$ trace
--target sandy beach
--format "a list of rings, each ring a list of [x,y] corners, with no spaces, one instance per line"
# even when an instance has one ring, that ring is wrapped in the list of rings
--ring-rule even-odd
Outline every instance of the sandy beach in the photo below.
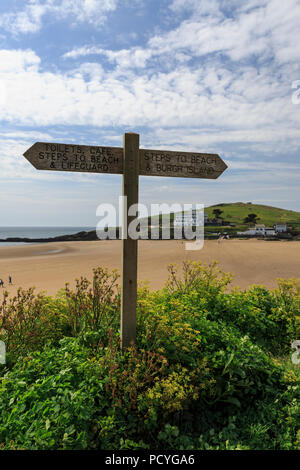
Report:
[[[186,251],[183,241],[139,241],[139,261],[138,276],[141,281],[149,281],[150,287],[154,289],[162,287],[167,277],[167,266],[171,263],[181,263],[186,259],[199,260],[205,263],[209,263],[215,260],[219,261],[222,270],[232,272],[234,276],[233,285],[245,288],[253,284],[262,284],[269,288],[276,287],[276,278],[283,278],[300,277],[300,242],[268,242],[261,240],[224,240],[220,243],[213,241],[206,241],[202,250],[198,251]],[[92,269],[100,265],[113,269],[121,269],[121,241],[111,241],[77,242],[68,242],[4,247],[0,247],[0,278],[4,280],[6,289],[13,295],[19,286],[26,288],[35,286],[37,291],[45,291],[49,294],[54,294],[68,282],[73,285],[76,278],[85,276],[91,279]],[[8,275],[13,276],[13,286],[8,285]],[[0,289],[0,296],[4,290]]]

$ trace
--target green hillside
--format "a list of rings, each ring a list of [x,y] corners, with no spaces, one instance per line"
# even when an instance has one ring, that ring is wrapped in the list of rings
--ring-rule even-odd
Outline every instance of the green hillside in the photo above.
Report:
[[[299,229],[300,227],[300,212],[297,212],[265,205],[238,202],[236,203],[220,204],[211,206],[206,208],[205,211],[209,218],[214,218],[213,209],[219,209],[224,212],[220,216],[225,220],[234,223],[238,226],[244,225],[244,220],[247,215],[254,212],[259,218],[258,223],[262,223],[268,226],[272,226],[278,222],[282,222]]]
[[[291,228],[294,237],[299,237],[300,233],[300,212],[273,207],[272,206],[248,203],[237,202],[235,203],[223,203],[210,206],[205,208],[205,212],[211,220],[215,218],[214,210],[218,209],[223,212],[220,215],[227,224],[222,226],[207,225],[205,228],[205,233],[208,238],[215,237],[217,232],[226,232],[232,235],[239,231],[243,231],[249,228],[249,224],[245,224],[244,219],[250,214],[256,214],[258,223],[271,227],[280,222],[285,223]],[[162,215],[157,215],[151,219],[149,216],[147,220],[148,226],[153,225],[162,225]],[[174,219],[175,214],[171,213],[170,217],[171,225]],[[232,223],[232,227],[228,225]]]
[[[259,217],[258,223],[262,223],[268,226],[271,226],[279,222],[287,223],[288,225],[300,228],[300,212],[283,209],[270,206],[248,203],[237,202],[235,203],[222,203],[210,206],[205,208],[205,214],[207,214],[209,218],[214,218],[215,216],[213,212],[216,208],[222,211],[221,217],[225,220],[231,223],[235,223],[237,226],[244,225],[244,220],[249,213],[254,213]],[[151,223],[157,224],[158,222],[162,223],[162,215],[158,216],[154,216]],[[171,214],[171,222],[174,218],[174,214]],[[149,216],[148,221],[150,225],[150,219],[151,220]]]

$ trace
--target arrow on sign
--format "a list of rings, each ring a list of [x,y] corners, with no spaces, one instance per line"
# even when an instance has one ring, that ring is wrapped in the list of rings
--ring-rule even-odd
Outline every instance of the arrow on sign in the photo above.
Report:
[[[76,172],[106,173],[123,174],[123,148],[91,146],[51,143],[45,143],[37,142],[24,153],[24,157],[37,169],[42,170],[67,171]]]
[[[226,170],[227,166],[220,156],[216,154],[197,153],[157,150],[152,150],[140,149],[140,175],[162,176],[173,177],[182,177],[197,178],[216,179]]]
[[[123,148],[115,147],[106,147],[92,146],[37,142],[24,153],[25,158],[38,170],[44,170],[101,173],[123,174]],[[139,152],[139,175],[148,176],[184,177],[195,178],[216,179],[226,170],[227,166],[220,156],[215,154],[140,149]]]

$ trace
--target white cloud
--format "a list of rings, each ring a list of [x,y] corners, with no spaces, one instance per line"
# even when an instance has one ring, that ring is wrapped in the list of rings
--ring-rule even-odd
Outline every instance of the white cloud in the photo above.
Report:
[[[7,94],[6,85],[5,83],[0,81],[0,108],[4,107],[6,103],[7,98]]]
[[[271,61],[280,65],[291,63],[297,64],[300,59],[300,48],[296,46],[300,41],[300,0],[270,0],[266,1],[249,0],[241,5],[237,0],[211,0],[174,0],[170,7],[172,12],[185,14],[184,18],[176,28],[150,37],[148,43],[145,48],[137,47],[116,51],[108,50],[95,46],[84,46],[68,52],[63,56],[67,58],[78,58],[93,54],[104,55],[113,63],[122,68],[135,68],[155,65],[164,68],[174,68],[177,64],[213,58],[220,63],[221,54],[226,56],[235,63],[250,60],[255,57],[260,68],[266,62]],[[189,18],[185,16],[190,12]]]
[[[192,15],[172,31],[152,37],[144,48],[136,47],[114,51],[95,46],[85,46],[68,52],[64,58],[78,58],[97,54],[103,56],[114,66],[108,71],[103,63],[84,62],[69,72],[45,72],[40,59],[32,50],[0,50],[0,81],[6,93],[6,104],[0,108],[0,119],[16,124],[30,126],[80,125],[85,126],[129,128],[145,126],[144,139],[147,145],[156,142],[155,146],[181,149],[226,152],[231,145],[233,154],[242,150],[241,158],[249,157],[252,151],[268,157],[290,154],[299,151],[300,142],[299,131],[300,117],[299,108],[291,103],[291,82],[295,76],[290,75],[291,70],[299,70],[296,60],[298,52],[290,47],[299,34],[295,28],[300,2],[295,0],[287,0],[287,5],[295,7],[292,14],[286,5],[274,0],[259,2],[255,0],[240,5],[233,1],[225,3],[233,7],[235,13],[226,18],[223,2],[202,2],[177,0],[172,3],[173,11],[179,14],[184,6],[189,6]],[[65,8],[65,12],[77,11],[74,2],[47,0],[46,4],[54,10],[59,4]],[[269,57],[257,66],[247,59],[254,50],[259,56],[259,61]],[[89,8],[86,2],[85,14],[93,12],[99,2],[90,2]],[[36,7],[40,2],[32,1],[30,5]],[[211,15],[214,9],[218,9],[218,15]],[[106,9],[113,3],[104,3]],[[219,52],[228,56],[228,62]]]
[[[146,66],[147,61],[152,55],[152,51],[148,49],[144,49],[140,47],[136,47],[129,49],[118,50],[116,51],[108,50],[94,46],[82,46],[84,47],[77,48],[64,54],[63,57],[67,59],[68,58],[76,59],[80,57],[84,57],[90,55],[101,55],[106,56],[109,61],[110,62],[120,67],[125,68],[142,68]]]
[[[203,1],[195,0],[174,0],[170,5],[171,10],[176,13],[184,13],[189,12],[193,13],[193,16],[213,15],[214,16],[223,16],[220,7],[220,2],[217,0],[201,0]]]
[[[115,10],[117,6],[117,0],[61,0],[58,2],[50,2],[55,4],[53,6],[53,11],[66,17],[70,15],[74,16],[77,21],[85,22],[85,21],[95,25],[101,25],[106,19],[108,13]]]
[[[256,55],[261,59],[274,56],[278,62],[283,63],[287,61],[300,59],[300,50],[297,46],[300,40],[299,20],[300,16],[300,0],[277,0],[244,2],[242,8],[238,2],[210,1],[199,2],[195,0],[174,0],[171,8],[175,11],[181,11],[186,12],[187,7],[193,11],[193,15],[188,19],[184,20],[175,30],[155,36],[149,42],[150,47],[158,50],[162,53],[168,53],[175,50],[187,49],[195,56],[201,56],[214,53],[221,52],[236,61]],[[228,9],[232,8],[234,13],[227,17],[223,12],[226,5]]]
[[[64,54],[63,57],[66,58],[76,59],[80,57],[84,57],[90,55],[99,55],[103,54],[104,49],[94,46],[84,46],[82,47],[76,48]]]
[[[2,208],[8,207],[16,191],[29,194],[27,207],[37,200],[40,189],[28,193],[26,189],[38,183],[76,181],[87,187],[83,206],[93,205],[97,197],[117,198],[120,188],[120,177],[103,175],[99,186],[99,175],[44,172],[37,172],[21,155],[35,140],[120,146],[123,131],[141,129],[141,147],[219,153],[230,166],[218,181],[175,181],[170,178],[162,191],[160,178],[141,178],[141,197],[148,202],[174,202],[174,193],[184,202],[204,201],[208,204],[220,201],[251,200],[254,193],[263,200],[275,197],[280,201],[295,201],[294,208],[299,207],[299,164],[297,158],[300,147],[300,107],[292,104],[292,81],[299,79],[299,0],[255,0],[173,0],[170,13],[178,26],[150,37],[147,45],[118,50],[104,49],[102,45],[80,47],[66,53],[65,59],[77,59],[76,63],[64,61],[64,71],[50,71],[34,50],[0,50],[0,118],[10,130],[0,132],[1,175],[4,180],[6,201]],[[0,16],[0,26],[15,33],[38,31],[46,21],[46,15],[53,19],[68,19],[68,24],[84,22],[97,26],[117,7],[117,0],[108,1],[32,0],[19,13]],[[68,196],[58,195],[53,206],[53,221],[58,211],[57,200],[64,200],[68,206]],[[75,194],[70,188],[70,201],[78,197],[78,185]],[[45,205],[48,192],[44,191],[45,197],[40,205]],[[66,206],[61,204],[61,221]]]
[[[40,58],[36,55],[34,51],[30,50],[11,50],[0,50],[0,74],[11,73],[27,72],[32,71],[36,71],[40,63]]]
[[[6,58],[0,64],[0,81],[5,84],[7,96],[6,106],[0,109],[0,119],[23,125],[87,125],[108,127],[113,126],[148,126],[154,129],[169,128],[180,129],[180,133],[190,134],[189,128],[207,128],[212,130],[205,135],[209,140],[213,135],[218,143],[222,135],[223,142],[231,138],[236,141],[259,144],[277,141],[276,151],[286,145],[288,138],[290,148],[294,148],[300,143],[297,134],[300,121],[299,108],[292,104],[290,85],[287,90],[275,70],[263,69],[259,72],[248,65],[240,65],[238,70],[231,70],[217,63],[213,64],[209,62],[193,68],[181,66],[174,70],[149,74],[147,69],[142,69],[141,74],[135,74],[128,69],[126,74],[118,70],[106,72],[99,64],[84,63],[72,72],[64,73],[45,72],[39,67],[40,59],[33,51],[10,51],[0,50],[0,57]],[[127,59],[123,59],[118,62],[126,68]],[[173,137],[181,137],[177,130]],[[197,141],[201,142],[200,134]]]
[[[46,16],[53,15],[60,20],[67,18],[74,22],[86,22],[98,26],[104,23],[108,14],[116,9],[118,0],[30,0],[23,10],[7,13],[0,15],[0,24],[1,28],[14,34],[25,33],[34,33],[40,30],[44,21]]]

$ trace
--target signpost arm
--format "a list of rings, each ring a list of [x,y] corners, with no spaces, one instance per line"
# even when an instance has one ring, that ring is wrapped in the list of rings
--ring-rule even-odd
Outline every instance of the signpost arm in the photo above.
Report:
[[[123,197],[124,201],[122,235],[123,250],[122,265],[122,287],[121,310],[121,346],[123,351],[131,345],[136,339],[136,317],[137,295],[137,265],[138,241],[130,238],[127,232],[131,221],[135,219],[135,215],[128,215],[129,208],[134,204],[138,203],[139,160],[139,135],[134,133],[127,133],[124,135],[123,148],[124,153],[123,166]]]
[[[129,238],[128,229],[130,224],[136,217],[135,213],[128,215],[130,207],[138,203],[138,189],[139,175],[217,179],[226,170],[227,166],[223,160],[216,154],[139,149],[139,135],[134,133],[125,133],[123,148],[90,146],[53,143],[37,142],[24,153],[25,158],[37,169],[42,170],[101,173],[108,173],[123,174],[123,219],[122,234],[123,244],[122,277],[121,318],[121,346],[123,351],[136,341],[137,274],[138,240]]]

